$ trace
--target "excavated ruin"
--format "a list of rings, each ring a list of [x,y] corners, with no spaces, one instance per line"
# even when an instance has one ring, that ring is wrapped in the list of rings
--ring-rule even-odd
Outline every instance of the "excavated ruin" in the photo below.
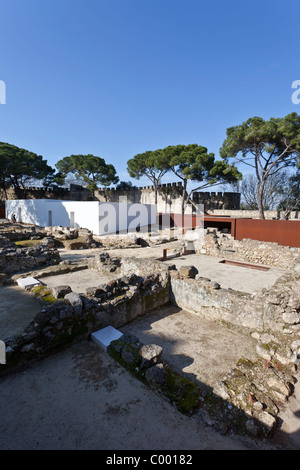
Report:
[[[205,255],[279,267],[285,271],[271,287],[252,293],[225,287],[214,279],[205,277],[200,268],[190,264],[184,244],[178,243],[174,250],[174,258],[163,262],[160,257],[149,258],[116,256],[104,244],[85,232],[87,246],[96,250],[93,254],[76,261],[63,261],[59,259],[58,244],[70,240],[71,233],[58,233],[59,243],[53,233],[25,228],[24,238],[28,240],[28,232],[38,243],[31,247],[16,247],[12,241],[23,241],[18,230],[6,230],[1,237],[0,259],[3,285],[14,285],[18,279],[30,276],[38,280],[38,285],[28,288],[24,294],[32,296],[41,307],[20,334],[3,337],[6,347],[6,365],[1,365],[1,374],[58,351],[75,341],[86,339],[95,331],[110,325],[124,333],[121,338],[111,343],[109,353],[140,380],[165,396],[183,413],[196,416],[205,422],[209,419],[220,432],[245,433],[255,437],[270,436],[276,428],[280,409],[293,393],[300,353],[300,250],[252,241],[244,241],[238,244],[216,231],[207,230],[205,244],[200,248],[196,245],[194,250],[200,258]],[[160,318],[170,321],[177,318],[176,342],[184,348],[184,335],[192,335],[187,330],[190,321],[198,325],[205,322],[216,325],[223,334],[236,335],[240,342],[248,341],[251,346],[251,357],[232,357],[235,362],[229,370],[222,370],[222,362],[218,364],[223,376],[208,384],[201,380],[201,369],[188,375],[174,365],[165,352],[172,341],[171,331],[162,330],[155,336],[156,342],[147,343],[137,334],[138,324],[149,316],[153,317],[166,308]],[[68,283],[50,285],[50,278],[86,272],[89,285],[76,291]],[[127,247],[146,250],[150,245],[146,238],[144,245],[131,237]],[[176,307],[182,314],[179,321],[176,313],[168,314],[169,306]],[[184,256],[184,265],[176,264]],[[198,363],[195,351],[194,364]],[[121,248],[120,241],[114,247]]]

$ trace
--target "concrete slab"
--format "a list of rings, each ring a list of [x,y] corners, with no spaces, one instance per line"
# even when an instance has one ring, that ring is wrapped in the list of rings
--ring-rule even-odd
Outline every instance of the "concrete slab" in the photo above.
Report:
[[[111,342],[118,339],[122,336],[123,336],[123,333],[111,326],[108,326],[104,328],[92,333],[91,336],[92,341],[96,343],[102,350],[107,351],[107,349]]]
[[[175,264],[178,270],[180,266],[189,265],[194,265],[198,270],[199,275],[203,277],[207,277],[220,284],[222,288],[232,288],[232,289],[244,292],[253,293],[258,292],[264,288],[269,288],[287,271],[276,267],[272,267],[267,271],[262,271],[245,267],[231,265],[220,263],[224,258],[220,258],[199,254],[188,254],[183,256],[174,258],[170,260],[165,261],[166,264]]]
[[[170,253],[181,244],[177,241],[173,241],[156,246],[149,247],[115,248],[107,249],[108,254],[112,257],[126,257],[149,258],[154,259],[163,257],[163,249],[169,249]],[[62,260],[68,260],[77,262],[84,259],[92,258],[96,253],[103,252],[103,248],[94,248],[82,250],[69,250],[65,248],[60,248],[58,250]]]
[[[32,287],[40,284],[40,281],[32,277],[27,277],[25,278],[21,278],[17,280],[18,286],[24,289],[25,289],[28,287]]]
[[[86,288],[91,287],[96,287],[102,284],[105,284],[112,279],[119,276],[108,275],[110,276],[105,276],[99,272],[87,269],[76,271],[76,272],[44,277],[40,279],[47,287],[52,288],[61,285],[69,285],[73,292],[81,293],[84,294]]]

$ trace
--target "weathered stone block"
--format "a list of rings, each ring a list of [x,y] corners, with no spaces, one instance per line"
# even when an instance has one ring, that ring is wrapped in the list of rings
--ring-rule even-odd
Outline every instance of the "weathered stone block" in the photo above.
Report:
[[[72,292],[70,293],[68,293],[65,297],[65,299],[69,301],[74,310],[74,313],[77,314],[81,313],[83,308],[83,303],[81,297],[78,293]]]
[[[194,279],[198,273],[198,271],[196,267],[194,266],[181,266],[179,270],[179,272],[180,276],[188,278],[190,278]]]
[[[72,290],[70,286],[66,285],[59,285],[61,286],[56,286],[52,288],[52,293],[55,298],[58,299],[64,298],[65,296],[66,295],[72,292]]]
[[[143,346],[140,351],[140,354],[142,358],[142,362],[141,367],[143,368],[147,368],[152,367],[152,366],[161,362],[161,358],[163,350],[164,349],[160,346],[155,344],[149,344]]]
[[[168,373],[164,367],[162,363],[154,365],[146,370],[145,377],[147,381],[151,386],[155,388],[166,383],[168,378]]]

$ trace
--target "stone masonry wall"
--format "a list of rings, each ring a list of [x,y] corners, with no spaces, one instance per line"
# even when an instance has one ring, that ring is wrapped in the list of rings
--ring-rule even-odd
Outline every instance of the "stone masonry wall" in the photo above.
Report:
[[[85,201],[98,200],[101,202],[119,202],[119,197],[126,198],[128,203],[155,204],[155,194],[153,186],[134,187],[130,190],[120,191],[113,188],[101,188],[93,195],[91,191],[79,185],[74,185],[70,184],[70,189],[57,187],[47,191],[43,188],[29,188],[20,190],[20,194],[17,196],[12,188],[7,189],[7,199],[56,199],[80,201]],[[205,210],[212,210],[217,209],[222,210],[239,209],[240,205],[240,194],[229,192],[195,192],[193,198],[196,204],[204,204]],[[158,191],[157,212],[168,212],[181,213],[182,183],[172,183],[159,185]],[[4,200],[4,194],[0,195],[0,200]],[[191,204],[187,211],[192,212]]]
[[[219,216],[226,216],[236,218],[248,218],[259,219],[259,210],[244,210],[226,209],[222,209],[209,209],[208,212],[210,215]],[[264,213],[265,219],[269,220],[276,219],[276,220],[285,219],[285,211],[270,210],[266,210]],[[288,218],[291,220],[296,220],[300,218],[300,210],[295,210],[290,213]]]
[[[207,229],[204,238],[204,245],[196,247],[196,252],[220,258],[270,266],[276,266],[288,269],[292,268],[300,270],[300,248],[289,247],[270,242],[263,242],[250,239],[244,239],[240,241],[234,239],[229,235],[218,232],[216,229]]]
[[[7,364],[2,371],[9,371],[12,367],[21,365],[33,359],[46,356],[65,347],[69,343],[87,338],[91,332],[109,325],[119,328],[137,317],[145,314],[151,310],[165,304],[169,301],[170,290],[168,270],[164,269],[157,274],[149,272],[142,277],[134,274],[125,277],[120,269],[120,278],[111,281],[104,285],[87,288],[85,296],[72,292],[70,286],[61,286],[51,289],[44,286],[31,287],[30,292],[41,301],[41,310],[30,323],[21,335],[3,339],[6,345],[6,356]],[[106,257],[93,263],[92,269],[103,270],[112,269],[119,269],[119,263],[115,263],[113,259],[109,264]]]
[[[42,244],[30,247],[17,248],[14,243],[9,240],[5,237],[0,237],[0,273],[8,275],[13,273],[32,269],[36,269],[42,266],[57,264],[60,260],[59,251]]]

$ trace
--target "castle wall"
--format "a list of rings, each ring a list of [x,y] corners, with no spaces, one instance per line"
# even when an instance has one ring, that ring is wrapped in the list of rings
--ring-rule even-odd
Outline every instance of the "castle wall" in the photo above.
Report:
[[[29,188],[21,191],[18,198],[11,187],[7,191],[8,199],[53,199],[77,201],[93,201],[97,200],[101,202],[119,202],[122,197],[129,204],[142,204],[151,205],[155,204],[155,194],[153,186],[138,187],[125,191],[118,191],[112,188],[102,188],[95,192],[94,197],[91,191],[78,185],[70,185],[70,189],[56,187],[52,191],[41,188]],[[195,204],[204,205],[204,210],[238,210],[240,207],[240,194],[228,192],[196,192],[192,194]],[[157,206],[157,212],[168,213],[181,213],[182,190],[183,192],[182,183],[161,184],[158,189]],[[192,205],[188,204],[186,211],[188,213],[192,213]]]

